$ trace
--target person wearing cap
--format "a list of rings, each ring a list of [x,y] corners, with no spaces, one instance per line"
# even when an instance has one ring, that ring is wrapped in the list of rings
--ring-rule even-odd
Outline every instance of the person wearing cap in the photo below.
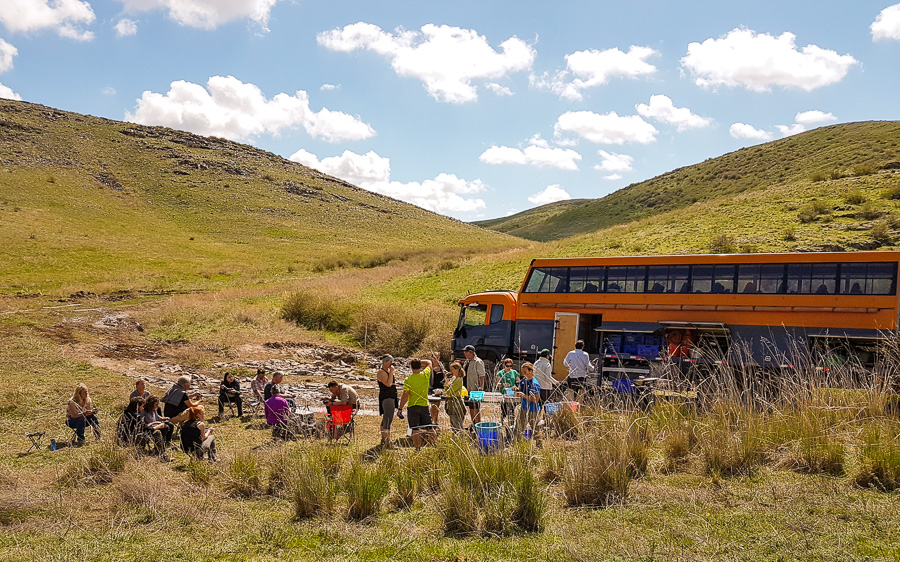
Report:
[[[466,360],[462,366],[466,374],[465,379],[465,387],[470,392],[483,390],[485,377],[485,367],[481,358],[477,357],[474,346],[468,344],[464,349],[464,355]],[[480,402],[470,400],[466,401],[473,424],[481,421],[481,406]]]
[[[534,377],[538,382],[540,386],[540,394],[541,404],[546,403],[557,390],[560,384],[552,375],[552,365],[550,361],[550,353],[549,349],[544,349],[540,351],[538,359],[534,362]]]
[[[381,426],[381,442],[382,446],[390,446],[390,431],[395,411],[397,407],[398,399],[397,387],[395,386],[394,369],[392,365],[393,357],[388,354],[381,357],[381,365],[376,375],[379,392],[378,397],[379,409],[379,413],[382,417]]]
[[[265,403],[266,422],[273,429],[273,438],[277,438],[286,439],[292,437],[294,433],[291,421],[291,408],[287,400],[281,396],[279,387],[276,385],[271,390],[271,396]]]

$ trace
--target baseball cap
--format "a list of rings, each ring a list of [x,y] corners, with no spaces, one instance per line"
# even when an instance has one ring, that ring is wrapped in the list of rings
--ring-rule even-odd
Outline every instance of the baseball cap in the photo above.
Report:
[[[465,352],[475,352],[475,349],[473,345],[466,345],[464,349]]]
[[[541,350],[541,351],[539,355],[543,357],[549,357],[550,354],[550,350],[545,348],[546,349]]]

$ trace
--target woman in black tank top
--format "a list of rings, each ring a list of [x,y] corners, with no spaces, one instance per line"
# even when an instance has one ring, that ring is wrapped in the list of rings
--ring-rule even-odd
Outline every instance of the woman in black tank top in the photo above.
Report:
[[[390,430],[398,400],[398,395],[394,377],[394,369],[392,366],[392,356],[386,355],[381,358],[381,366],[378,371],[377,375],[377,379],[379,391],[378,399],[379,407],[379,412],[382,416],[381,429],[381,443],[386,446],[390,446]]]

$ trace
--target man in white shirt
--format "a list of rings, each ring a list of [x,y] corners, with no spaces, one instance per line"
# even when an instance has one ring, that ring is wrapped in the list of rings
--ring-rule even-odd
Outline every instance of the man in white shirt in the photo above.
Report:
[[[575,344],[575,349],[569,352],[564,360],[564,365],[569,368],[569,373],[567,381],[569,388],[573,390],[573,399],[577,400],[579,394],[584,390],[584,384],[587,373],[591,368],[589,355],[583,350],[584,344],[583,340],[578,340]]]
[[[538,382],[540,386],[540,392],[541,404],[546,403],[557,390],[560,384],[552,375],[552,365],[550,361],[550,353],[549,349],[543,349],[534,364],[534,377]]]

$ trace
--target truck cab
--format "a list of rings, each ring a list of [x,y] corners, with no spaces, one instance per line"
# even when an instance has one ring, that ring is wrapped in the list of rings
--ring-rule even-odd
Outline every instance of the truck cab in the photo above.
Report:
[[[454,331],[451,347],[455,358],[463,358],[463,349],[469,344],[475,347],[477,356],[488,362],[496,364],[499,359],[509,354],[513,343],[513,336],[516,317],[516,294],[511,291],[491,291],[469,295],[459,301],[460,311],[457,327]]]

